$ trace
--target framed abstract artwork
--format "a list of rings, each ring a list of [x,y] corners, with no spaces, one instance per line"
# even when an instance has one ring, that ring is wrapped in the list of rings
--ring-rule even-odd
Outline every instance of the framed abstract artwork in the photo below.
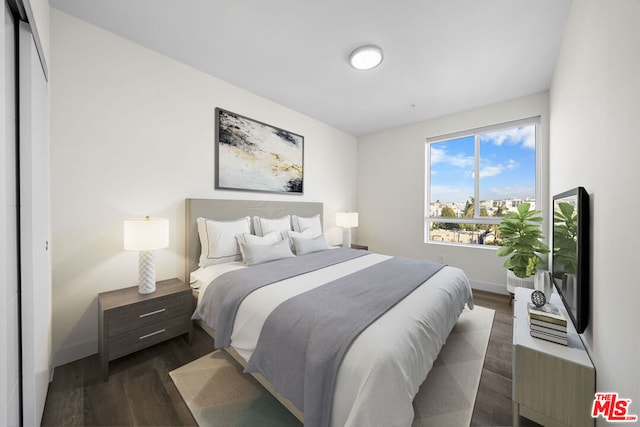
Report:
[[[303,169],[304,137],[296,134],[249,118],[217,107],[215,111],[216,119],[215,151],[216,157],[215,188],[220,189],[299,194],[303,194]]]

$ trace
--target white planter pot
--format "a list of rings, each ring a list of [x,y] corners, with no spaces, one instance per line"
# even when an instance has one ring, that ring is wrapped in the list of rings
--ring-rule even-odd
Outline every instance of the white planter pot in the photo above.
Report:
[[[538,270],[534,276],[534,289],[541,291],[545,294],[546,300],[549,301],[551,297],[552,289],[553,288],[549,271],[543,270]]]
[[[520,278],[516,276],[511,270],[507,270],[507,290],[511,293],[515,293],[515,287],[522,287],[532,289],[534,288],[534,276],[530,276],[526,278]]]

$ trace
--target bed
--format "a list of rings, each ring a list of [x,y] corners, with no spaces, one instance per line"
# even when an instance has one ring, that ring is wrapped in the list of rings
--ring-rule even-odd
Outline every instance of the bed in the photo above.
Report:
[[[225,349],[243,366],[251,368],[255,359],[285,359],[295,352],[279,354],[281,336],[271,339],[263,338],[272,329],[286,337],[301,327],[274,326],[272,318],[284,307],[308,295],[319,295],[338,283],[369,280],[365,274],[406,260],[385,255],[349,249],[314,251],[292,258],[258,263],[247,267],[241,259],[227,260],[199,268],[203,254],[198,233],[198,218],[207,218],[219,221],[233,221],[244,217],[274,219],[289,215],[322,223],[323,207],[321,203],[187,199],[186,229],[187,264],[188,280],[199,289],[198,305],[194,316],[212,336],[224,343]],[[379,315],[375,315],[372,322],[356,332],[337,362],[335,375],[330,388],[328,408],[312,408],[311,401],[282,387],[280,378],[257,372],[251,373],[299,419],[307,425],[356,426],[369,425],[410,426],[414,418],[412,402],[465,305],[473,308],[471,289],[464,273],[459,269],[447,266],[430,266],[430,277],[407,291],[408,295],[393,303]],[[313,258],[338,259],[338,261],[324,261],[307,273],[297,272],[256,288],[241,298],[231,324],[223,327],[216,324],[221,306],[220,292],[227,277],[264,276],[267,271],[295,268]],[[312,238],[322,240],[316,236],[297,236],[294,247],[304,252]],[[291,375],[300,383],[312,381],[301,375]],[[251,223],[251,233],[255,233],[260,223]],[[257,249],[251,245],[239,245],[247,251]],[[404,271],[404,263],[394,267]],[[246,260],[254,259],[244,253]]]

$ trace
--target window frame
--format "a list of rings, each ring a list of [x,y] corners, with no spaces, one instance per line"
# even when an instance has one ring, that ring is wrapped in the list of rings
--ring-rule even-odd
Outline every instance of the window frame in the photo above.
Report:
[[[441,222],[461,224],[480,224],[497,225],[502,221],[502,217],[484,217],[480,216],[480,168],[480,135],[521,127],[535,125],[535,193],[536,209],[540,210],[543,195],[542,190],[541,164],[543,157],[540,135],[541,129],[541,116],[535,116],[511,121],[426,138],[425,147],[425,159],[424,222],[423,240],[425,244],[450,245],[459,247],[482,248],[497,250],[500,246],[439,241],[430,239],[429,227],[432,222]],[[442,142],[474,136],[474,201],[474,217],[430,217],[431,193],[431,144]]]

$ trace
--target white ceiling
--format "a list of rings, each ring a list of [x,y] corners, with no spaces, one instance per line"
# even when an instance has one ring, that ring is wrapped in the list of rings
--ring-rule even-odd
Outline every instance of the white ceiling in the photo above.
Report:
[[[359,136],[403,125],[549,89],[571,0],[314,0],[118,0],[98,1],[76,0],[49,0],[52,6],[163,54],[354,135]],[[385,57],[381,66],[369,71],[358,71],[348,66],[347,57],[353,49],[364,44],[377,44],[383,48]]]

